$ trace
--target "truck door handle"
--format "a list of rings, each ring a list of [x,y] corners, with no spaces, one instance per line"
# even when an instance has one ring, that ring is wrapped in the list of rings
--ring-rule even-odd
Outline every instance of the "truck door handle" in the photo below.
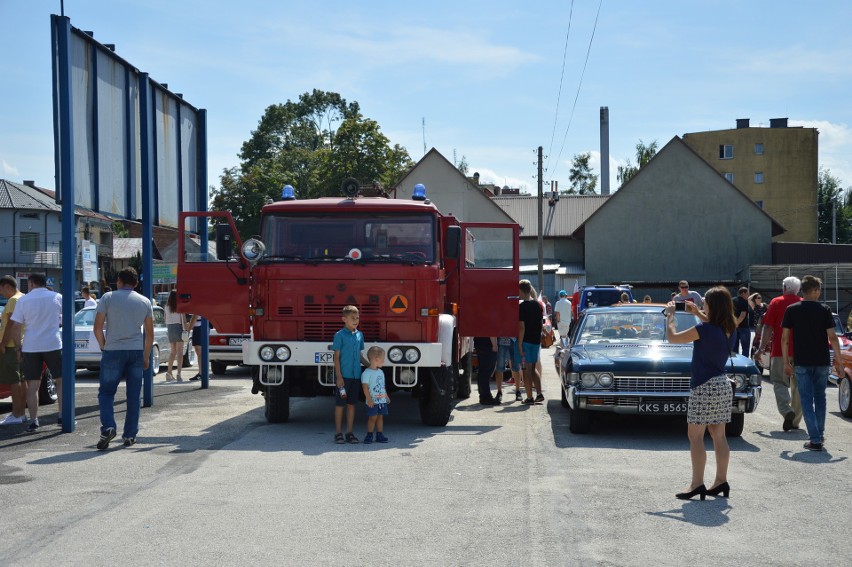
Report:
[[[511,300],[511,299],[518,300],[520,299],[519,296],[510,296],[512,295],[506,297]]]
[[[188,302],[191,298],[191,294],[187,293],[183,293],[179,295],[180,300],[183,302]]]

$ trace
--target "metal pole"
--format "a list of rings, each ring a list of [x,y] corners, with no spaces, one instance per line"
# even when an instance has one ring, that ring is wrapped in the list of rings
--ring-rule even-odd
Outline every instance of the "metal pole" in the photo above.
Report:
[[[153,244],[152,211],[153,194],[155,190],[155,181],[153,173],[153,162],[157,159],[153,149],[153,115],[154,111],[149,77],[148,73],[140,73],[138,78],[139,84],[139,121],[140,135],[141,203],[143,279],[142,283],[143,295],[151,299],[153,290]],[[143,374],[143,407],[151,407],[153,403],[153,370],[150,366]],[[181,364],[181,358],[178,358],[178,364]],[[183,357],[181,352],[178,356]]]
[[[543,293],[543,213],[543,149],[540,145],[538,148],[538,179],[537,183],[538,189],[538,290],[540,294]]]
[[[198,197],[196,205],[198,210],[204,212],[208,211],[207,162],[207,113],[205,109],[199,109],[197,117],[197,145],[198,149],[197,158],[197,171]],[[205,320],[202,330],[201,360],[197,362],[200,366],[199,371],[201,375],[201,389],[207,389],[209,385],[209,322]],[[202,257],[207,257],[209,247],[208,226],[207,217],[198,220],[197,229],[200,236]]]
[[[832,198],[832,244],[836,244],[836,198]]]

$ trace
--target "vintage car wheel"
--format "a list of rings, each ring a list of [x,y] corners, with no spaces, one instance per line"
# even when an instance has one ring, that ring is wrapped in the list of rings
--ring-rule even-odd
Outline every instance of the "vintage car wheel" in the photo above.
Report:
[[[228,365],[226,363],[217,361],[211,361],[210,365],[212,373],[216,375],[225,375]]]
[[[744,420],[745,414],[741,413],[735,413],[731,415],[731,421],[725,425],[725,431],[726,437],[741,437],[744,427]]]
[[[151,366],[152,370],[152,374],[155,375],[159,372],[160,364],[160,358],[159,347],[155,344],[152,349]]]
[[[569,409],[569,429],[572,433],[579,434],[584,434],[590,432],[591,420],[591,416],[589,410],[573,409]]]
[[[421,421],[426,425],[443,427],[447,424],[452,410],[453,394],[452,386],[453,382],[451,372],[445,368],[429,368],[421,370],[419,378],[422,384],[419,399]],[[443,393],[439,390],[443,389]]]
[[[561,385],[560,384],[561,397],[561,401],[562,407],[566,408],[570,408],[566,394],[563,386]]]
[[[285,379],[283,384],[276,386],[266,386],[265,403],[265,414],[266,418],[269,423],[286,423],[289,419],[289,382]]]
[[[40,406],[56,403],[58,399],[56,384],[50,372],[46,367],[43,371],[38,394],[38,402]]]
[[[845,377],[838,383],[838,392],[839,408],[842,415],[848,418],[852,418],[852,404],[850,401],[850,395],[852,395],[852,381],[849,377]]]

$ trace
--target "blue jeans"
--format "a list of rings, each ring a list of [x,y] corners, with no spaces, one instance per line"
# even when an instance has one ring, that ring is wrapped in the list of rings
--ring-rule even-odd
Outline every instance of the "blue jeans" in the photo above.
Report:
[[[750,357],[751,333],[752,329],[748,327],[744,327],[742,328],[737,328],[737,341],[741,354],[747,357]]]
[[[802,413],[811,443],[821,443],[824,433],[826,414],[826,390],[830,366],[795,366],[797,383],[802,405]]]
[[[102,434],[107,428],[117,428],[114,413],[114,399],[120,381],[123,377],[126,382],[126,388],[127,406],[123,437],[130,438],[135,438],[138,432],[138,426],[140,411],[140,398],[143,375],[143,350],[108,350],[103,352],[100,367],[98,400],[99,404]]]

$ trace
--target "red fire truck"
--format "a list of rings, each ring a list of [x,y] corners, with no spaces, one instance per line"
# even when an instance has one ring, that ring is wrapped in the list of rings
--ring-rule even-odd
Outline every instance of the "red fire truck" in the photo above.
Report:
[[[177,288],[180,311],[205,315],[218,332],[250,335],[242,344],[243,363],[255,367],[253,392],[263,393],[267,420],[273,423],[289,421],[289,397],[332,394],[335,385],[332,338],[342,326],[342,307],[357,305],[367,349],[376,344],[386,351],[385,373],[388,392],[407,391],[418,397],[421,419],[426,425],[443,426],[448,422],[456,395],[470,396],[469,354],[473,336],[516,336],[517,329],[519,260],[517,224],[466,223],[440,212],[429,200],[421,183],[416,186],[411,200],[359,195],[367,190],[351,179],[343,183],[347,197],[296,200],[291,186],[284,186],[282,200],[262,207],[261,236],[242,242],[229,212],[182,212]],[[203,231],[216,235],[207,254],[189,252],[188,238]]]

